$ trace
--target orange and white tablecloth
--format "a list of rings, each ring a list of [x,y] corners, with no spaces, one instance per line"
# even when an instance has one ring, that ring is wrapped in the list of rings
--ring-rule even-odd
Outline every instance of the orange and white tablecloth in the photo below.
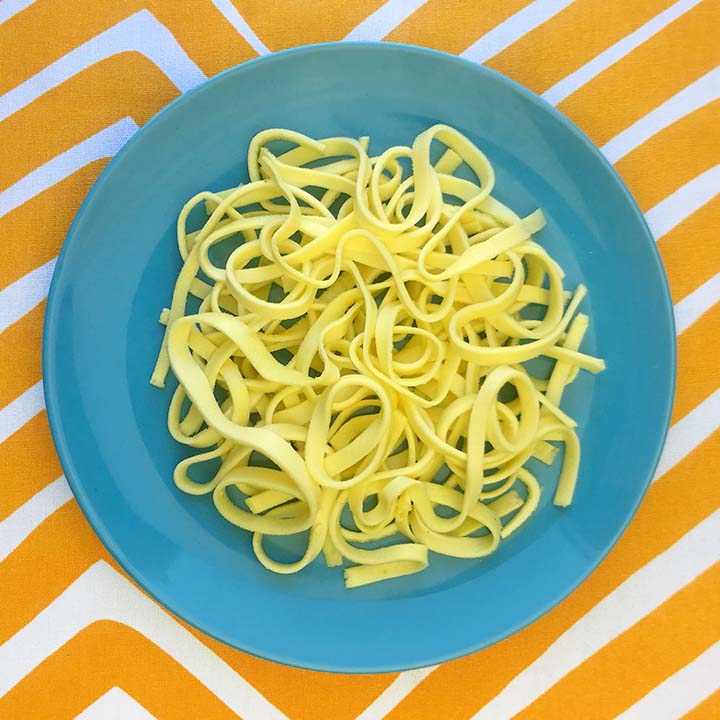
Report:
[[[119,0],[0,0],[0,719],[5,720],[178,718],[266,720],[488,720],[561,718],[643,720],[720,719],[720,327],[720,0]],[[439,667],[391,675],[361,676],[328,675],[283,667],[234,651],[184,625],[144,595],[118,568],[93,533],[71,495],[54,451],[43,406],[40,353],[45,296],[57,253],[80,202],[109,159],[139,127],[177,95],[229,66],[288,46],[342,39],[389,40],[430,46],[491,66],[541,94],[582,128],[614,164],[635,195],[655,235],[669,278],[677,321],[679,355],[677,396],[667,446],[656,479],[629,529],[602,565],[579,589],[541,620],[494,647]]]

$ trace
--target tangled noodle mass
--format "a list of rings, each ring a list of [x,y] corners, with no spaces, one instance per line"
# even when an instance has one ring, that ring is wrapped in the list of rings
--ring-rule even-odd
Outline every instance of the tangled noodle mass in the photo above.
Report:
[[[329,566],[349,565],[344,570],[347,588],[418,572],[428,565],[428,551],[463,558],[485,557],[530,517],[537,506],[542,488],[526,466],[531,457],[551,465],[561,442],[564,449],[554,504],[567,507],[572,499],[581,454],[574,421],[559,408],[564,390],[582,369],[598,373],[604,362],[579,351],[589,319],[577,311],[586,289],[564,290],[562,269],[533,237],[546,222],[540,209],[523,218],[492,197],[494,170],[483,153],[456,129],[438,124],[417,136],[411,147],[397,146],[370,158],[367,138],[338,137],[315,140],[290,130],[270,129],[255,135],[248,149],[249,182],[223,192],[200,192],[185,205],[178,219],[178,244],[183,263],[169,308],[161,313],[165,336],[151,382],[161,388],[171,367],[179,383],[169,406],[168,427],[175,440],[202,451],[178,463],[173,480],[187,494],[211,494],[217,510],[230,522],[250,532],[257,560],[274,573],[295,573],[322,553]],[[265,552],[264,538],[298,534],[307,539],[301,559],[278,563]],[[555,362],[549,374],[536,378],[524,363],[542,356]],[[187,232],[189,214],[203,206],[208,217],[199,231]],[[210,481],[193,480],[191,469],[207,462],[212,469]],[[189,295],[200,300],[198,312],[186,315]]]

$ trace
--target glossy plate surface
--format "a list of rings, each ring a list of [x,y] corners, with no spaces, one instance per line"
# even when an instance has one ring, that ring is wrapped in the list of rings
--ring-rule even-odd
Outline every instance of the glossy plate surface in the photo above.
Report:
[[[592,144],[567,120],[532,93],[492,71],[437,52],[392,44],[329,44],[272,55],[229,70],[175,101],[139,131],[106,168],[83,204],[65,241],[50,292],[44,339],[44,378],[49,420],[66,475],[81,506],[96,532],[125,569],[152,595],[187,622],[236,647],[276,661],[315,669],[362,672],[385,671],[432,664],[481,648],[516,631],[556,604],[582,581],[611,548],[637,508],[654,471],[666,432],[674,386],[675,340],[670,299],[655,244],[629,192]],[[584,372],[567,394],[563,407],[579,421],[583,455],[575,503],[565,511],[551,505],[557,468],[539,473],[547,488],[537,515],[490,558],[480,562],[432,557],[430,569],[415,576],[346,592],[341,573],[318,562],[296,576],[274,576],[256,563],[247,535],[219,517],[208,497],[185,496],[172,485],[172,468],[187,451],[166,433],[166,414],[172,383],[162,392],[147,384],[163,330],[157,321],[160,309],[168,304],[180,264],[175,241],[175,218],[184,201],[201,189],[222,189],[246,178],[244,150],[255,131],[278,125],[316,136],[369,134],[373,150],[407,142],[437,121],[457,126],[487,153],[497,172],[496,196],[524,215],[541,206],[549,221],[538,237],[565,269],[568,287],[584,281],[590,293],[582,308],[592,319],[584,350],[604,356],[609,369],[596,378]]]

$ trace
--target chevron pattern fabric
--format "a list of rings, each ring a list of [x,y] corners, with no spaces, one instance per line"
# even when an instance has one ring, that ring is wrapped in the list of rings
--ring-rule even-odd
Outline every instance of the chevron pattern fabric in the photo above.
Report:
[[[554,720],[558,718],[645,720],[720,719],[720,115],[720,0],[208,0],[0,0],[0,507],[0,716],[3,720],[241,718],[248,720]],[[511,638],[476,654],[440,666],[390,675],[358,676],[328,675],[279,666],[232,650],[184,624],[150,599],[122,572],[97,539],[75,503],[53,449],[43,402],[40,353],[45,300],[57,253],[77,207],[110,158],[155,112],[202,80],[245,60],[295,45],[342,39],[406,42],[440,49],[492,67],[541,94],[587,132],[627,182],[653,230],[670,282],[678,332],[678,389],[670,433],[658,473],[634,521],[605,561],[580,588],[548,614]]]

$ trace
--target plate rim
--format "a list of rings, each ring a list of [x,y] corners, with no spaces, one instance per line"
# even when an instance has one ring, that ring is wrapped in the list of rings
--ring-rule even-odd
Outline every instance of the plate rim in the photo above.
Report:
[[[411,44],[379,41],[334,41],[301,45],[253,58],[207,78],[170,102],[143,124],[110,160],[90,188],[77,210],[60,248],[48,293],[42,336],[42,376],[44,399],[53,443],[69,486],[85,518],[107,551],[134,582],[166,611],[206,635],[238,650],[266,660],[303,669],[323,672],[362,674],[397,672],[442,663],[477,652],[515,634],[543,616],[573,593],[601,564],[626,530],[646,495],[659,463],[669,429],[677,382],[677,339],[673,307],[667,275],[651,230],[633,195],[614,167],[584,132],[560,111],[527,87],[497,71],[467,59],[441,51]],[[388,664],[379,658],[376,662],[350,666],[311,661],[304,663],[261,648],[251,647],[207,628],[201,619],[188,617],[177,609],[172,598],[162,598],[146,583],[112,536],[103,529],[102,519],[94,509],[84,491],[65,435],[57,396],[58,390],[47,345],[57,326],[60,312],[56,298],[61,283],[67,250],[77,231],[77,226],[96,192],[107,180],[113,168],[146,129],[186,102],[208,85],[227,76],[247,72],[259,63],[270,63],[290,56],[323,51],[358,49],[385,49],[418,54],[461,65],[502,84],[548,114],[581,142],[610,174],[636,219],[651,250],[651,256],[661,282],[662,306],[658,308],[672,341],[667,349],[667,359],[670,381],[662,416],[663,431],[655,438],[654,456],[632,507],[614,535],[592,563],[551,600],[504,631],[480,642],[471,639],[458,651],[422,657],[412,662]]]

